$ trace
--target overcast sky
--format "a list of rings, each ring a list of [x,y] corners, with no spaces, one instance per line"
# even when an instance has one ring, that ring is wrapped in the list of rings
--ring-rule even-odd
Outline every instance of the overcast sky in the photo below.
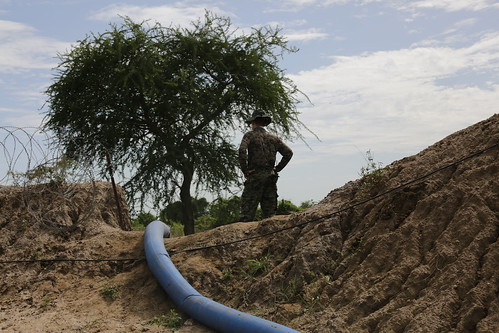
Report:
[[[122,22],[121,16],[128,16],[137,21],[146,20],[156,21],[164,25],[187,25],[204,15],[205,10],[231,18],[234,26],[244,29],[266,25],[279,26],[292,46],[298,47],[301,51],[285,56],[280,65],[310,100],[300,104],[301,120],[319,137],[320,141],[305,132],[309,148],[299,141],[289,143],[296,155],[281,175],[279,186],[280,197],[298,203],[311,199],[319,202],[331,190],[357,178],[361,167],[366,165],[365,152],[370,149],[376,161],[387,165],[394,161],[414,154],[450,134],[491,116],[496,112],[499,99],[499,0],[333,0],[173,1],[135,0],[125,1],[91,0],[0,0],[0,126],[39,126],[43,118],[44,91],[51,82],[58,59],[57,54],[69,50],[71,45],[91,33],[106,32],[111,22]]]

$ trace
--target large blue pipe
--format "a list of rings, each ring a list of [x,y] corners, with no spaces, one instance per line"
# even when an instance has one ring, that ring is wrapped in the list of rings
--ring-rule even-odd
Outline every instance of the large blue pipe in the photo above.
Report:
[[[153,221],[146,227],[144,243],[145,247],[146,258],[149,267],[153,274],[166,292],[176,305],[191,317],[206,326],[223,333],[232,333],[236,332],[241,333],[300,333],[297,331],[273,322],[232,309],[205,297],[200,294],[186,281],[173,264],[165,248],[164,244],[163,237],[169,237],[170,233],[170,228],[165,224],[159,221]]]

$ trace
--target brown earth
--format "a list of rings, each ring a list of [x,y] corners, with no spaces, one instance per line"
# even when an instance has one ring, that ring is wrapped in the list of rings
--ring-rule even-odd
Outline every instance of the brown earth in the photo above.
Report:
[[[224,304],[280,323],[304,332],[499,332],[499,150],[498,146],[427,177],[350,209],[334,212],[403,184],[499,142],[499,114],[489,119],[453,134],[416,155],[397,161],[385,168],[382,174],[353,181],[334,191],[312,208],[289,216],[278,216],[259,222],[233,224],[193,235],[165,240],[166,249],[176,252],[172,257],[180,272],[202,294]],[[148,270],[143,251],[143,232],[120,230],[111,186],[105,182],[92,185],[67,185],[63,196],[57,184],[26,188],[0,187],[0,313],[0,332],[168,332],[167,328],[148,322],[168,313],[174,307]],[[48,262],[13,263],[6,260],[47,259],[52,258],[94,259],[99,258],[138,258],[134,261]],[[186,249],[250,237],[294,225],[298,225],[287,230],[252,240],[193,252],[179,252]],[[178,332],[212,332],[182,315],[187,320]]]

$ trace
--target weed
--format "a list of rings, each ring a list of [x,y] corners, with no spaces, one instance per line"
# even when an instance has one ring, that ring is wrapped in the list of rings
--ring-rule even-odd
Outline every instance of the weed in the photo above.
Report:
[[[171,329],[174,332],[178,329],[182,327],[183,323],[183,318],[174,310],[176,309],[170,309],[170,313],[168,315],[164,315],[158,316],[147,322],[146,324],[151,325],[155,324],[155,325],[167,327]]]
[[[118,297],[118,287],[115,285],[106,285],[102,288],[101,293],[101,294],[104,298],[112,300],[116,300]]]
[[[42,253],[38,250],[35,251],[35,252],[31,254],[31,259],[37,261],[37,260],[41,260],[42,258]]]
[[[299,282],[296,276],[282,284],[280,289],[277,294],[279,300],[285,303],[289,303],[295,300],[297,300],[296,299],[300,292]]]
[[[352,244],[352,251],[353,253],[357,253],[361,248],[364,243],[364,236],[359,236],[361,237],[357,237]]]
[[[24,219],[22,219],[21,223],[20,228],[23,232],[27,231],[31,226],[31,224],[28,220]]]
[[[40,303],[40,307],[44,310],[48,308],[51,304],[52,302],[52,298],[49,296],[45,296],[42,300],[41,305]]]
[[[315,294],[315,295],[308,299],[304,299],[303,301],[305,309],[304,312],[314,312],[319,310],[324,306],[322,306],[320,301],[321,299],[321,294],[319,293]]]
[[[267,271],[269,267],[270,263],[270,259],[268,255],[266,256],[265,256],[260,259],[252,259],[246,260],[246,273],[250,276],[255,277]]]
[[[223,281],[230,280],[233,276],[233,270],[230,268],[223,270],[222,279]]]
[[[374,191],[380,188],[384,181],[384,172],[381,162],[375,162],[372,154],[370,150],[367,150],[365,159],[368,165],[361,167],[359,174],[361,177],[361,179],[358,193],[357,194],[361,199],[365,199],[372,195]]]

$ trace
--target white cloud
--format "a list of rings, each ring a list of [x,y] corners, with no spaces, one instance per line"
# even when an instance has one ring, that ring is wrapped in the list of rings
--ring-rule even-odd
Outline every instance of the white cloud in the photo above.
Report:
[[[56,62],[55,58],[58,52],[64,51],[70,44],[38,35],[35,29],[27,25],[12,21],[0,20],[0,72],[15,72],[26,69],[45,69],[53,67]]]
[[[28,31],[34,31],[34,29],[26,25],[21,23],[3,20],[0,20],[0,37],[4,37],[7,35],[14,33],[18,33]]]
[[[495,0],[419,0],[415,1],[391,0],[285,0],[278,3],[289,9],[294,8],[296,10],[305,6],[316,5],[320,6],[343,5],[351,4],[356,5],[365,5],[375,3],[384,4],[402,9],[440,9],[451,12],[458,11],[478,11],[493,8],[499,8],[499,3]]]
[[[323,39],[327,38],[330,34],[324,32],[323,29],[315,28],[301,28],[308,24],[308,21],[304,19],[298,19],[300,20],[282,21],[275,21],[267,22],[265,26],[271,26],[280,28],[289,41],[305,41],[310,40]],[[255,25],[254,28],[262,27],[262,25]]]
[[[471,26],[475,25],[478,21],[478,19],[476,18],[468,18],[470,19],[465,19],[455,23],[454,27],[459,28],[464,27]]]
[[[2,126],[23,127],[40,127],[44,116],[36,111],[23,109],[0,108],[0,115],[2,119]]]
[[[284,33],[289,41],[305,41],[310,40],[323,39],[328,37],[328,34],[323,32],[321,29],[313,28],[309,28],[311,29],[301,30],[288,30]]]
[[[465,10],[473,11],[477,11],[492,8],[499,8],[499,3],[495,0],[435,0],[423,0],[419,1],[410,2],[409,6],[413,8],[441,9],[451,12]]]
[[[302,108],[302,119],[308,127],[329,144],[328,148],[338,153],[352,152],[352,147],[370,147],[382,152],[385,149],[417,147],[431,144],[446,135],[490,116],[493,112],[499,99],[499,83],[493,75],[499,63],[499,33],[486,35],[468,47],[461,48],[439,47],[422,47],[390,51],[383,51],[348,57],[334,57],[331,65],[313,70],[301,72],[291,77],[301,90],[306,93],[314,105]],[[489,73],[492,77],[485,83],[486,87],[479,87],[473,84],[441,85],[438,80],[445,78],[449,80],[463,72],[470,73]]]
[[[151,7],[146,7],[123,4],[114,4],[106,7],[93,14],[90,18],[96,20],[109,21],[117,18],[120,16],[128,16],[135,20],[151,20],[154,22],[158,22],[165,26],[174,25],[187,26],[192,22],[204,17],[206,9],[216,14],[228,17],[233,16],[233,15],[217,7],[194,6],[188,7],[177,2],[176,4]]]

